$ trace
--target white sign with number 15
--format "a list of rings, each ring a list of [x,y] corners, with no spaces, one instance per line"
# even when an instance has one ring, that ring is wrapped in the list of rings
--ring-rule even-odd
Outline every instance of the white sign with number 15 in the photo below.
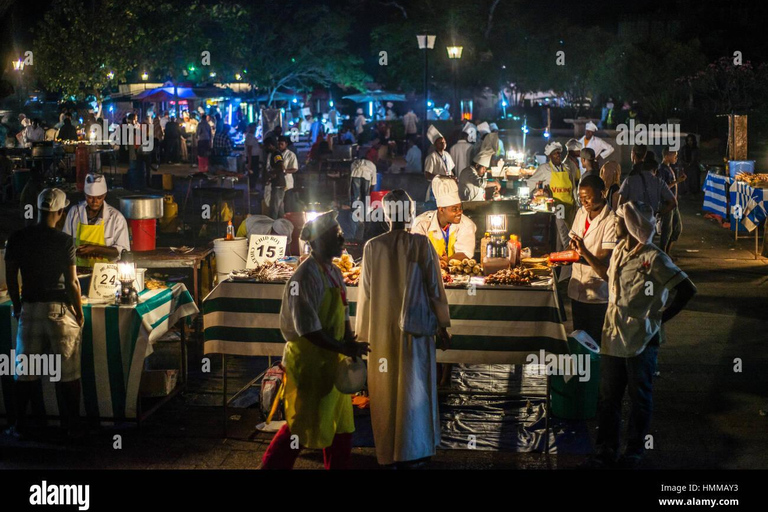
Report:
[[[285,256],[287,241],[287,237],[278,235],[252,235],[249,242],[248,255],[246,265],[246,269],[251,269],[263,264],[277,261]]]

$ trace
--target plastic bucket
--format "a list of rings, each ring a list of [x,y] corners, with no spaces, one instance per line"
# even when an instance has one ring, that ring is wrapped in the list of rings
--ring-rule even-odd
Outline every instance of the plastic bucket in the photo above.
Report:
[[[375,190],[370,192],[370,198],[371,209],[374,210],[380,206],[381,206],[381,202],[383,198],[386,194],[390,192],[389,190]]]
[[[751,160],[739,161],[731,160],[729,163],[730,178],[734,178],[738,174],[742,172],[752,174],[754,174],[755,166],[755,160]]]
[[[131,239],[131,251],[150,251],[156,249],[156,229],[157,219],[136,220],[130,219],[128,220]]]
[[[29,181],[31,177],[31,169],[13,169],[12,184],[15,195],[20,195],[26,185]]]
[[[214,239],[214,251],[216,259],[216,265],[218,278],[218,282],[225,280],[231,271],[245,269],[247,260],[248,242],[247,238],[243,237],[237,237],[233,240],[227,240],[223,238]]]
[[[554,416],[565,419],[587,419],[595,417],[597,412],[599,386],[600,378],[600,360],[599,347],[582,331],[575,331],[568,339],[569,350],[571,355],[576,355],[583,361],[587,356],[589,360],[589,380],[581,381],[579,375],[573,375],[567,383],[561,374],[553,376],[551,382],[551,405]]]

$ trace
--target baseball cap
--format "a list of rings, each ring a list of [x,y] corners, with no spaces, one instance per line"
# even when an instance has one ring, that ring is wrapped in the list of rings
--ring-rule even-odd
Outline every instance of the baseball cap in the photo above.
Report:
[[[58,211],[70,205],[70,203],[65,194],[61,189],[55,188],[46,188],[38,195],[37,202],[38,209],[44,211]]]

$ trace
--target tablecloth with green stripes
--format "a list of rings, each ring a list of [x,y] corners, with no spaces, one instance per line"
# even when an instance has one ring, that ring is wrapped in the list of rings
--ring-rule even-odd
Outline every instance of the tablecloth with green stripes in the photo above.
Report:
[[[133,419],[137,418],[137,403],[139,396],[139,388],[145,360],[153,351],[152,345],[170,329],[179,319],[196,314],[198,310],[191,295],[183,284],[176,284],[168,289],[146,290],[139,294],[139,304],[132,306],[122,306],[98,304],[87,304],[83,306],[85,319],[82,335],[81,361],[82,379],[81,414],[96,418]],[[10,355],[11,349],[15,347],[17,322],[11,317],[12,306],[10,300],[0,303],[0,353]],[[36,413],[44,413],[49,416],[58,416],[60,403],[53,383],[48,378],[42,377],[42,395],[33,400]],[[12,399],[7,378],[3,377],[6,387],[0,382],[0,414],[10,409]]]
[[[524,361],[525,355],[543,350],[556,354],[568,353],[566,332],[562,320],[556,289],[553,283],[543,287],[476,287],[473,292],[466,288],[445,288],[450,307],[452,343],[448,351],[438,351],[438,361],[480,364],[515,364]],[[281,355],[285,342],[279,329],[279,315],[284,284],[223,281],[203,300],[204,328],[204,352],[248,356]],[[357,287],[347,287],[353,326],[356,310]]]

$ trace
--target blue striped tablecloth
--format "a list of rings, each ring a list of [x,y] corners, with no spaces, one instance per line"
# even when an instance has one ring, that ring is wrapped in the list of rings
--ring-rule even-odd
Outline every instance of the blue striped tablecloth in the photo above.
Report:
[[[724,219],[727,215],[727,191],[728,177],[709,172],[706,177],[704,187],[704,197],[703,210],[709,212],[722,216]]]
[[[568,353],[566,331],[561,318],[557,294],[553,285],[545,287],[478,287],[474,296],[465,288],[446,288],[450,308],[453,340],[451,349],[446,351],[438,350],[438,361],[477,364],[513,364],[524,362],[525,354],[536,353],[542,349],[552,353]],[[262,356],[266,355],[281,356],[285,342],[279,330],[279,315],[284,284],[237,282],[223,281],[203,300],[205,354],[219,353],[231,355]],[[351,317],[356,313],[356,287],[348,287]]]
[[[716,174],[709,172],[705,181],[703,210],[728,218],[731,224],[731,229],[735,230],[738,226],[741,231],[751,232],[767,218],[768,212],[766,205],[768,201],[768,189],[755,188],[742,181],[734,180],[726,176]],[[740,211],[740,218],[735,218],[736,211]],[[740,209],[733,208],[738,205]]]
[[[162,336],[180,319],[195,314],[199,311],[186,287],[182,284],[177,284],[172,287],[158,290],[145,290],[139,295],[140,303],[134,306],[125,306],[90,304],[84,305],[85,322],[82,334],[82,389],[81,414],[94,418],[133,419],[137,418],[137,405],[141,376],[144,369],[144,361],[153,351],[152,344]],[[11,314],[11,301],[0,303],[0,353],[7,354],[15,347],[16,323]],[[58,417],[59,407],[54,383],[42,377],[42,400],[36,400],[46,408],[35,412]],[[11,404],[9,394],[0,381],[0,413],[4,414]]]

